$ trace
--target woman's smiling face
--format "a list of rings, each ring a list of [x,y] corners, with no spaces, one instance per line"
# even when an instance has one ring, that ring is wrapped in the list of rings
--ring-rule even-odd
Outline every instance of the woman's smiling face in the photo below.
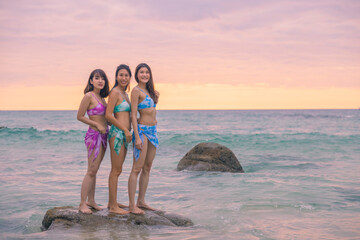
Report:
[[[150,74],[149,70],[145,67],[142,67],[138,72],[138,73],[137,77],[140,82],[141,80],[141,82],[146,84],[149,80],[150,78]]]
[[[119,71],[117,75],[117,80],[120,87],[121,85],[121,88],[126,88],[126,85],[127,87],[130,81],[130,77],[129,73],[126,69],[123,69],[119,70]]]

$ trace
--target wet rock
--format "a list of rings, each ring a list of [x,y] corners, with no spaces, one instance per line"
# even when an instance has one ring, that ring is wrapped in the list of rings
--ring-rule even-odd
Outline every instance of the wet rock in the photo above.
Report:
[[[177,170],[181,171],[181,170],[206,171],[236,172],[243,173],[243,168],[234,154],[230,149],[222,145],[216,143],[208,142],[198,144],[190,150],[180,161],[177,166]]]
[[[168,213],[159,210],[155,211],[144,210],[146,214],[142,215],[129,214],[123,215],[109,213],[107,208],[100,211],[93,211],[93,214],[87,214],[79,213],[77,208],[69,206],[64,207],[56,207],[48,210],[45,215],[42,222],[42,230],[47,230],[69,228],[76,226],[85,226],[89,228],[93,228],[102,227],[106,225],[120,225],[124,228],[134,228],[139,226],[137,225],[146,226],[153,226],[157,225],[170,226],[192,226],[193,222],[187,218],[176,214]]]

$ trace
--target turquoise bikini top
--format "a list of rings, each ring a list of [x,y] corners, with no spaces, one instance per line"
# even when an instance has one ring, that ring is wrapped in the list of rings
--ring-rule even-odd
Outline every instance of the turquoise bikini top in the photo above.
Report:
[[[145,98],[142,102],[138,104],[138,110],[144,109],[147,108],[156,107],[156,105],[151,97],[150,97],[143,91],[138,87],[138,89],[144,93],[145,93],[146,97]]]
[[[119,112],[129,112],[131,111],[131,107],[129,103],[124,99],[127,99],[123,96],[124,95],[120,93],[121,97],[122,95],[123,100],[122,102],[114,107],[114,111],[113,111],[114,113]]]
[[[122,102],[122,103],[119,104],[114,107],[114,111],[113,111],[114,113],[119,112],[130,112],[131,110],[130,104],[124,99]]]

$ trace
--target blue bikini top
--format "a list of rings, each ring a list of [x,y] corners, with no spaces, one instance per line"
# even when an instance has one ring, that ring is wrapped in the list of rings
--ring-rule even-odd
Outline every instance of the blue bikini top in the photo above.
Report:
[[[140,103],[138,105],[138,110],[144,109],[147,108],[156,107],[156,105],[151,97],[150,97],[142,90],[138,87],[138,89],[146,95],[145,99]]]

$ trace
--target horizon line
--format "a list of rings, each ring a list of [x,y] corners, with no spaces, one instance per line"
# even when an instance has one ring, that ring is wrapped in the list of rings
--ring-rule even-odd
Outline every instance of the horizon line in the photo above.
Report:
[[[244,111],[251,110],[249,111],[264,110],[290,110],[360,110],[360,108],[280,108],[268,109],[264,109],[258,108],[260,109],[158,109],[158,111],[232,111],[236,110],[240,111]],[[20,110],[4,110],[0,109],[0,111],[77,111],[77,109],[42,109],[28,110],[24,109]]]

